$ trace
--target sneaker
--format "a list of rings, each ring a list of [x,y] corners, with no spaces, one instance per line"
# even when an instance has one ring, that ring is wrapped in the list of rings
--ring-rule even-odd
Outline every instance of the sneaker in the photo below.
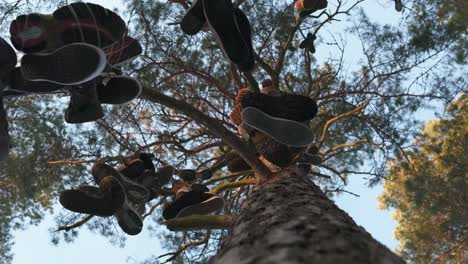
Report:
[[[9,132],[8,128],[9,128],[7,117],[7,114],[4,108],[3,101],[2,97],[0,97],[0,161],[5,160],[8,156],[10,148],[10,139]]]
[[[197,173],[195,170],[189,169],[182,169],[184,170],[179,170],[178,173],[179,178],[183,180],[185,182],[190,183],[195,181],[197,177]]]
[[[154,156],[153,154],[145,153],[140,153],[139,152],[138,159],[142,160],[144,164],[144,168],[147,170],[155,171],[155,167],[153,163],[152,158],[154,158]]]
[[[116,211],[114,215],[117,220],[119,225],[124,232],[129,235],[135,235],[139,234],[142,230],[143,224],[143,220],[141,216],[133,206],[128,203],[124,203],[124,206]]]
[[[135,78],[124,76],[112,76],[104,79],[98,84],[97,88],[98,98],[101,103],[106,104],[111,104],[115,105],[128,103],[139,96],[141,92],[141,87],[139,82]]]
[[[115,13],[98,5],[89,3],[78,2],[58,8],[53,14],[40,14],[36,13],[18,16],[10,25],[11,40],[15,48],[26,53],[39,52],[47,50],[55,50],[67,44],[78,42],[84,42],[95,45],[99,47],[106,47],[123,38],[127,31],[126,23]]]
[[[244,35],[240,31],[235,18],[233,6],[231,0],[202,0],[205,15],[207,22],[216,38],[219,45],[224,54],[230,62],[238,65],[247,63],[251,55],[249,53],[249,43],[244,39]]]
[[[73,212],[82,213],[105,217],[113,216],[117,209],[122,207],[125,200],[125,196],[121,185],[114,180],[113,186],[109,189],[105,189],[101,187],[97,187],[86,185],[82,185],[75,189],[63,191],[60,195],[60,199],[59,200],[63,207]]]
[[[305,153],[304,153],[300,155],[297,161],[299,163],[315,165],[320,165],[323,161],[323,159],[321,155],[313,155]]]
[[[128,36],[125,36],[120,40],[114,43],[114,44],[103,49],[106,55],[108,63],[114,67],[121,66],[128,63],[132,61],[142,53],[142,48],[139,42],[135,39]]]
[[[202,180],[207,180],[211,178],[212,178],[213,174],[211,170],[209,169],[205,169],[203,170],[202,170],[198,172],[197,173],[197,178],[200,178]]]
[[[145,169],[144,163],[142,160],[138,159],[134,159],[127,164],[126,165],[122,165],[117,168],[117,171],[121,173],[124,176],[132,180],[138,178],[142,174]]]
[[[148,201],[150,194],[146,188],[140,184],[136,182],[131,180],[124,176],[112,167],[104,163],[99,162],[94,164],[92,168],[91,173],[96,183],[100,183],[105,176],[111,176],[115,177],[118,182],[121,183],[130,201],[137,203],[145,202]]]
[[[232,173],[249,170],[251,169],[250,165],[242,159],[239,155],[235,154],[235,157],[230,160],[227,165],[228,171]]]
[[[30,81],[45,81],[62,85],[76,85],[84,83],[94,79],[102,73],[106,66],[106,57],[102,50],[94,46],[83,43],[76,43],[68,45],[49,53],[41,53],[27,54],[21,58],[21,67],[24,78]]]
[[[315,39],[316,41],[316,36],[310,33],[308,33],[306,38],[301,42],[299,47],[302,49],[305,49],[313,54],[316,52],[315,46],[314,43]]]
[[[198,33],[203,27],[206,22],[205,14],[204,13],[202,0],[194,0],[192,4],[187,10],[185,14],[180,23],[181,29],[185,34],[190,35],[194,35]]]
[[[150,192],[150,196],[148,201],[150,201],[159,196],[161,189],[162,185],[159,182],[159,176],[155,171],[149,170],[144,170],[142,174],[136,179],[136,183],[137,182],[146,188]]]
[[[237,8],[234,8],[234,14],[236,23],[245,43],[247,44],[248,51],[248,55],[245,62],[237,64],[238,69],[242,72],[250,72],[254,69],[255,65],[255,56],[252,41],[252,31],[250,23],[247,17],[243,11]]]
[[[9,89],[13,92],[17,92],[17,94],[34,93],[40,94],[43,93],[49,94],[63,89],[65,86],[53,83],[44,81],[29,81],[24,78],[23,73],[20,67],[16,67],[10,74],[9,85],[8,89]]]
[[[262,132],[279,142],[285,145],[293,147],[305,147],[311,145],[315,139],[315,134],[310,128],[303,124],[298,122],[286,119],[273,117],[254,107],[247,107],[242,112],[242,119],[244,124]]]
[[[401,0],[395,0],[395,7],[396,11],[401,12],[402,10],[402,6],[403,8]]]
[[[248,107],[254,107],[271,116],[300,122],[304,122],[310,120],[316,116],[318,109],[317,105],[314,100],[306,96],[293,94],[289,94],[278,96],[271,96],[263,94],[249,92],[242,96],[241,106],[243,110]]]
[[[295,3],[294,7],[295,11],[299,13],[297,17],[295,18],[298,20],[303,18],[319,10],[324,9],[326,8],[328,4],[328,0],[297,0]]]
[[[96,88],[96,82],[97,81],[93,80],[85,84],[80,87],[71,87],[70,91],[71,93],[69,105],[65,113],[65,121],[72,124],[83,123],[95,121],[104,116],[103,110],[100,103],[98,99]]]
[[[192,190],[188,188],[183,188],[178,191],[176,195],[176,199],[171,203],[166,206],[163,210],[163,218],[167,220],[177,217],[181,217],[193,215],[205,215],[220,210],[224,205],[224,200],[220,196],[206,192],[201,191],[197,190]]]

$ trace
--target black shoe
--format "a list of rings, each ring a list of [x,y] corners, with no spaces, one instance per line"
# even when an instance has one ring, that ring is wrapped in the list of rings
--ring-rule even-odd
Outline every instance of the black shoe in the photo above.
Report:
[[[46,93],[52,93],[61,90],[65,86],[57,84],[43,81],[29,81],[24,78],[22,71],[20,67],[16,67],[10,74],[9,87],[11,90],[19,93],[23,92],[24,93],[39,93],[37,94]]]
[[[184,170],[179,170],[178,173],[179,178],[183,180],[185,182],[190,183],[195,181],[197,177],[197,173],[195,170],[191,169],[182,169]]]
[[[1,95],[4,87],[8,85],[7,81],[4,79],[7,78],[10,74],[10,72],[14,70],[15,66],[17,63],[17,57],[15,52],[13,48],[2,38],[0,38],[0,95]]]
[[[199,178],[203,180],[207,180],[211,178],[212,178],[213,174],[211,170],[209,169],[205,169],[203,170],[202,170],[198,172],[197,173],[197,178]]]
[[[249,92],[242,97],[241,105],[243,109],[250,107],[254,107],[271,116],[300,122],[304,122],[310,120],[316,116],[318,109],[316,102],[312,99],[308,97],[300,95],[290,94],[278,96],[271,96],[263,94]]]
[[[237,65],[238,69],[243,72],[250,72],[254,69],[255,65],[255,58],[252,41],[252,31],[250,23],[247,17],[244,12],[237,8],[234,8],[234,12],[235,18],[238,28],[240,32],[243,37],[245,43],[247,43],[248,52],[248,56],[246,57],[246,61]]]
[[[177,217],[181,217],[193,215],[205,215],[216,211],[220,209],[224,206],[224,201],[221,197],[214,194],[198,190],[192,190],[185,188],[183,188],[177,192],[177,197],[173,202],[168,204],[163,210],[163,218],[167,220]]]
[[[124,232],[129,235],[135,235],[139,234],[142,230],[143,224],[143,220],[142,218],[135,208],[131,205],[127,203],[125,203],[123,207],[115,212],[114,216],[115,216],[117,220],[119,225]]]
[[[313,155],[305,153],[304,153],[298,158],[297,162],[299,163],[315,165],[320,165],[323,161],[323,159],[321,155]]]
[[[247,63],[250,57],[249,50],[249,43],[244,39],[244,35],[240,31],[235,18],[233,6],[230,0],[202,0],[205,16],[208,23],[214,34],[221,49],[230,62],[238,65]]]
[[[138,158],[138,159],[142,160],[144,164],[144,168],[147,170],[155,171],[155,167],[153,163],[152,159],[154,156],[153,154],[145,153],[139,153]]]
[[[136,98],[140,95],[141,91],[141,87],[139,82],[135,78],[124,76],[111,76],[103,79],[97,86],[97,92],[99,101],[104,104],[124,104],[129,102]]]
[[[314,43],[315,39],[316,41],[316,36],[310,33],[308,33],[306,38],[301,42],[299,47],[302,49],[305,49],[313,54],[316,52],[315,46]]]
[[[237,156],[235,157],[229,161],[227,165],[228,171],[232,173],[248,170],[252,169],[251,168],[248,164],[248,163],[243,160],[239,155],[235,155]]]
[[[10,148],[10,139],[9,132],[8,128],[9,128],[7,117],[7,114],[4,108],[3,101],[2,97],[0,95],[0,161],[6,159],[8,156]]]
[[[77,43],[64,46],[50,53],[39,53],[27,54],[21,58],[21,68],[25,79],[31,81],[45,81],[55,83],[61,85],[76,85],[88,82],[96,78],[102,73],[106,66],[106,57],[103,51],[97,47],[86,43]]]
[[[129,200],[136,203],[139,203],[148,201],[150,194],[146,188],[140,184],[136,182],[131,180],[124,176],[112,167],[104,163],[99,162],[94,164],[91,171],[93,177],[96,183],[100,183],[104,177],[108,176],[112,176],[116,178],[122,185],[126,193]]]
[[[139,159],[135,159],[131,161],[126,165],[122,165],[117,168],[118,173],[119,172],[126,177],[133,180],[137,178],[142,174],[145,169],[144,162]]]
[[[80,186],[78,188],[61,192],[59,200],[63,207],[73,212],[82,213],[105,217],[113,216],[117,209],[122,207],[125,201],[125,197],[122,186],[116,182],[114,184],[110,189],[104,190],[104,188],[86,185]]]
[[[172,178],[175,172],[175,168],[172,166],[169,165],[159,168],[157,172],[159,185],[162,186],[166,185]]]
[[[183,32],[188,35],[194,35],[198,33],[203,27],[206,21],[205,15],[203,9],[203,5],[202,0],[194,0],[192,4],[189,9],[187,9],[186,13],[182,19],[180,25]]]
[[[150,191],[150,196],[149,201],[150,201],[159,196],[161,189],[162,186],[159,181],[159,175],[155,171],[149,170],[145,170],[136,180],[136,181]]]
[[[96,88],[96,84],[95,79],[85,84],[80,87],[71,87],[70,91],[71,91],[70,103],[65,113],[65,121],[72,124],[90,122],[95,121],[104,116],[103,110],[100,103],[98,99]]]

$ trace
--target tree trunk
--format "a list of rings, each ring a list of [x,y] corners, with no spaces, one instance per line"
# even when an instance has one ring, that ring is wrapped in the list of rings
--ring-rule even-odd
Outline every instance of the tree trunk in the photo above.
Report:
[[[267,184],[263,187],[253,192],[245,203],[238,218],[223,242],[220,252],[209,262],[213,264],[258,264],[313,263],[322,264],[337,263],[341,264],[362,263],[374,264],[379,263],[391,264],[396,263],[404,263],[404,261],[376,240],[360,226],[355,223],[349,215],[340,209],[313,183],[305,175],[292,172],[289,177],[277,182]]]

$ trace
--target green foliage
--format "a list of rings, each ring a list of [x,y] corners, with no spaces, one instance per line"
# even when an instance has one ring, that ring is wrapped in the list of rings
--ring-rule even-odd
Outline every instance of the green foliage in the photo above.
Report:
[[[394,217],[399,222],[395,234],[396,238],[401,242],[400,254],[412,263],[465,263],[468,259],[466,254],[468,230],[468,212],[466,202],[468,198],[467,186],[468,182],[468,155],[466,142],[468,142],[468,96],[465,94],[446,109],[448,117],[438,120],[433,120],[428,122],[419,136],[415,139],[414,150],[405,152],[408,159],[402,158],[389,161],[388,178],[384,186],[384,193],[379,197],[382,208],[395,208],[396,212]]]

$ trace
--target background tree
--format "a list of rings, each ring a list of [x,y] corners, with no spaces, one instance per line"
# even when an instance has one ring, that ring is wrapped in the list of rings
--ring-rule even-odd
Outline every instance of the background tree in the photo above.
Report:
[[[221,184],[252,178],[253,172],[231,175],[214,164],[232,149],[232,137],[227,139],[217,133],[221,127],[235,134],[237,129],[227,119],[238,89],[244,87],[254,88],[258,85],[255,80],[272,79],[275,89],[310,96],[316,100],[320,107],[319,115],[309,125],[317,131],[316,145],[325,162],[315,166],[309,176],[330,196],[344,189],[350,175],[367,175],[371,184],[378,184],[384,175],[386,160],[407,147],[418,126],[414,113],[434,102],[449,103],[466,84],[458,66],[448,62],[454,60],[450,50],[456,45],[456,41],[420,49],[410,41],[416,32],[407,27],[408,21],[421,15],[408,8],[404,10],[408,16],[398,28],[372,21],[360,7],[365,1],[330,1],[327,9],[296,23],[292,9],[293,1],[250,0],[236,2],[248,16],[253,27],[257,66],[252,76],[239,73],[235,67],[226,62],[210,31],[191,37],[184,35],[177,24],[184,12],[180,5],[154,1],[129,1],[125,9],[132,36],[136,36],[144,47],[144,55],[124,68],[124,73],[139,79],[145,90],[143,98],[125,106],[106,107],[107,117],[92,125],[80,126],[66,126],[66,132],[73,134],[74,154],[48,158],[47,168],[60,174],[63,167],[88,168],[99,159],[115,165],[138,150],[154,152],[157,165],[171,164],[177,167],[214,168],[216,178],[207,182],[212,188]],[[220,239],[227,231],[164,233],[168,249],[175,251],[173,255],[194,260],[206,259],[218,249]],[[228,202],[223,214],[237,214],[252,188],[249,184],[235,189],[226,189],[222,194]],[[1,5],[6,12],[1,24],[4,28],[15,15],[30,11],[42,1],[15,1]],[[106,236],[113,242],[122,243],[125,238],[118,230],[110,228],[110,220],[83,218],[88,226]],[[145,224],[157,227],[161,222],[160,206],[168,197],[164,196],[148,206]],[[363,53],[362,60],[352,65],[347,65],[347,58],[355,56],[357,51],[346,46],[348,38],[356,37],[361,41]],[[296,48],[308,32],[317,35],[315,55]],[[57,219],[59,226],[70,226],[84,217],[61,211]],[[92,182],[90,175],[84,172],[63,183],[69,188],[80,182]],[[68,232],[54,233],[54,241],[58,242],[63,235],[67,242],[78,234],[76,227]],[[198,116],[192,114],[182,102],[186,102],[203,113]],[[42,105],[54,105],[64,94],[57,94]],[[46,12],[50,12],[63,2],[49,2]],[[340,34],[339,27],[349,27],[345,35]],[[30,111],[27,106],[16,111]],[[381,12],[393,11],[390,7]]]
[[[421,133],[415,140],[413,150],[404,152],[410,159],[392,159],[389,163],[388,175],[384,185],[384,192],[380,197],[382,208],[396,208],[395,219],[399,222],[395,234],[401,245],[398,250],[402,256],[412,263],[463,263],[468,260],[467,251],[468,227],[468,212],[466,204],[468,197],[467,187],[468,177],[466,170],[468,166],[468,158],[466,142],[468,142],[468,96],[464,95],[447,108],[447,117],[439,120],[433,120],[428,122]]]

